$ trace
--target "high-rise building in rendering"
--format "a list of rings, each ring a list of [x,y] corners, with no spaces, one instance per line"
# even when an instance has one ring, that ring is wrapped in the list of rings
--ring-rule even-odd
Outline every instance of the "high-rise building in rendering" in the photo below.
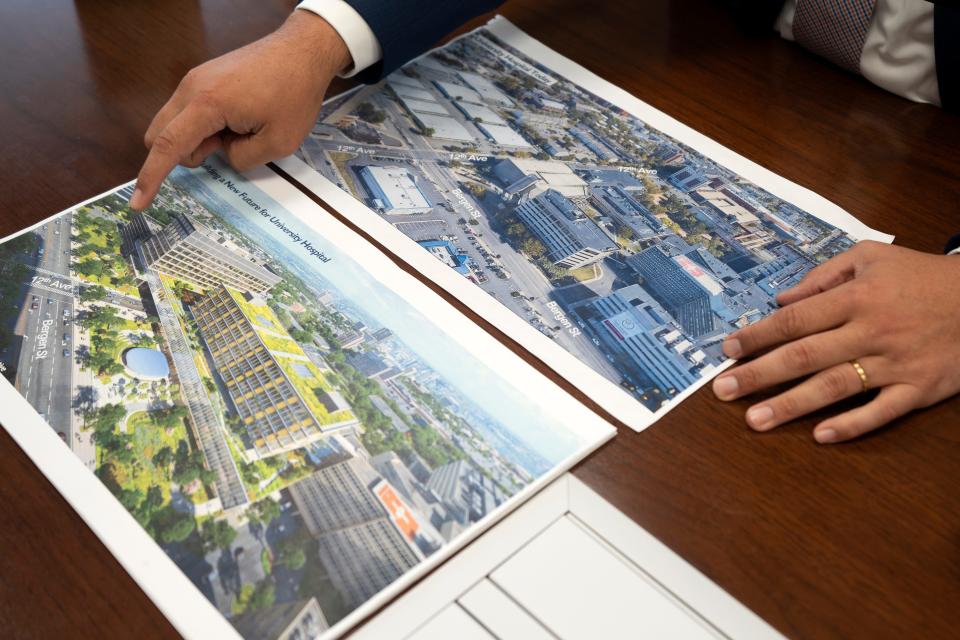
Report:
[[[631,192],[620,186],[603,185],[591,188],[591,203],[598,211],[630,229],[633,239],[642,240],[654,237],[664,232],[664,225],[645,207],[631,196]]]
[[[574,203],[557,191],[550,189],[542,194],[518,206],[515,211],[517,216],[527,227],[545,246],[549,259],[559,266],[571,269],[591,264],[611,253],[617,248],[613,241]]]
[[[287,332],[269,307],[261,299],[221,286],[212,290],[193,306],[193,312],[202,337],[250,440],[251,453],[257,456],[269,456],[301,447],[325,435],[357,424],[357,420],[348,404]]]
[[[152,223],[143,212],[135,214],[124,228],[125,244],[133,250],[138,245],[143,266],[206,287],[215,287],[222,284],[244,291],[263,293],[279,282],[281,278],[256,261],[247,251],[233,243],[230,238],[186,215],[176,212],[170,212],[170,223],[162,226]]]
[[[494,175],[503,186],[504,194],[508,197],[516,197],[520,203],[540,195],[549,189],[553,190],[568,198],[585,198],[589,195],[588,184],[568,166],[564,163],[526,158],[509,158],[497,162],[493,168]]]
[[[578,309],[578,314],[588,322],[598,337],[606,343],[638,384],[645,387],[654,387],[660,390],[666,400],[697,380],[697,371],[712,364],[705,352],[695,347],[673,323],[667,313],[641,285],[630,285],[605,296],[593,299]]]
[[[289,486],[289,492],[311,535],[317,540],[319,557],[348,608],[359,606],[419,562],[424,557],[414,543],[403,534],[391,514],[374,492],[375,488],[383,483],[383,479],[365,459],[353,458],[321,469]]]
[[[300,600],[273,605],[268,608],[245,612],[230,621],[243,638],[271,640],[316,640],[322,632],[330,627],[316,598],[312,597],[306,600]]]
[[[656,246],[628,258],[627,262],[643,279],[642,285],[652,296],[680,325],[687,334],[693,337],[699,337],[714,330],[714,315],[711,305],[711,296],[720,295],[723,287],[701,267],[685,255],[669,257]]]
[[[450,515],[462,524],[479,520],[506,499],[502,493],[491,480],[483,475],[464,460],[457,460],[438,468],[432,472],[425,486],[440,498]]]

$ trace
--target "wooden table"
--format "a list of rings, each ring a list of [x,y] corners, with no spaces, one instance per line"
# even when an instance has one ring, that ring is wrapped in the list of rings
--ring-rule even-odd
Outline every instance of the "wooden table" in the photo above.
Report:
[[[844,446],[818,447],[811,438],[812,417],[762,436],[749,431],[741,421],[746,402],[723,405],[704,389],[642,435],[627,430],[576,468],[575,474],[785,634],[795,637],[948,637],[960,627],[960,398],[915,414],[874,435]],[[899,244],[936,253],[960,222],[960,119],[936,108],[912,104],[831,67],[778,38],[743,35],[728,12],[707,0],[584,3],[571,0],[516,0],[501,11],[530,34],[612,82],[764,166],[826,196],[872,226],[897,235]],[[151,118],[190,67],[264,34],[279,24],[293,3],[289,0],[175,0],[159,3],[95,0],[6,0],[0,4],[0,232],[11,232],[134,177],[145,154],[140,138]],[[0,488],[0,636],[20,638],[171,638],[175,631],[4,431],[0,436],[4,480]]]

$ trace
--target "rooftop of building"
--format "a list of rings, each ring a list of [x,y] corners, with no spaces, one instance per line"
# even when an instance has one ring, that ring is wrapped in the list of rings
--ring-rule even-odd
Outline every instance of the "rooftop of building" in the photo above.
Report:
[[[629,171],[622,171],[617,169],[597,168],[593,168],[580,171],[579,173],[583,179],[593,186],[618,186],[629,191],[640,190],[644,188],[642,181]]]
[[[435,80],[434,85],[438,87],[447,96],[452,100],[461,100],[478,104],[483,104],[482,96],[476,91],[466,86],[457,83]]]
[[[376,353],[367,351],[368,352],[347,352],[346,361],[360,373],[366,377],[374,377],[389,370],[390,366]]]
[[[431,100],[418,99],[401,95],[399,99],[406,109],[416,114],[428,114],[444,116],[450,116],[450,111],[443,105]]]
[[[588,216],[572,201],[556,190],[550,189],[536,197],[532,202],[538,203],[551,213],[551,217],[564,227],[569,234],[574,237],[583,248],[590,248],[600,251],[608,251],[617,248],[614,243],[597,225],[592,219]],[[519,206],[521,210],[530,203]]]
[[[561,162],[526,158],[509,158],[501,161],[495,165],[495,171],[500,178],[508,184],[505,185],[508,192],[518,193],[539,181],[546,188],[552,188],[568,196],[584,195],[588,184],[567,165]]]
[[[435,101],[434,95],[419,83],[416,85],[412,85],[399,80],[391,76],[387,83],[390,88],[399,96],[429,101]]]
[[[488,138],[498,145],[505,146],[523,148],[532,148],[532,145],[519,133],[505,124],[492,124],[485,121],[476,123],[478,128],[487,135]]]
[[[515,103],[512,99],[495,86],[495,84],[485,77],[475,73],[461,71],[458,74],[461,79],[480,94],[485,100],[506,106],[510,106]]]
[[[388,82],[399,85],[406,86],[413,88],[424,88],[423,82],[413,77],[409,76],[401,70],[398,70],[388,76]]]
[[[457,102],[456,107],[471,119],[480,120],[484,123],[503,125],[507,122],[496,112],[487,106],[464,102]]]
[[[360,172],[365,181],[373,181],[378,189],[382,192],[387,201],[383,205],[393,209],[418,209],[431,207],[429,203],[413,177],[407,169],[396,166],[385,166],[369,165],[363,167]]]
[[[433,129],[433,137],[468,142],[476,141],[474,135],[469,132],[459,121],[452,117],[426,113],[416,113],[417,118],[422,126]]]
[[[355,417],[352,411],[322,372],[310,359],[297,342],[292,339],[274,312],[263,299],[246,295],[234,289],[225,287],[264,345],[297,392],[321,427],[352,421]]]
[[[417,243],[423,247],[442,262],[463,275],[469,275],[469,267],[467,266],[468,256],[459,254],[451,242],[443,240],[424,240]]]

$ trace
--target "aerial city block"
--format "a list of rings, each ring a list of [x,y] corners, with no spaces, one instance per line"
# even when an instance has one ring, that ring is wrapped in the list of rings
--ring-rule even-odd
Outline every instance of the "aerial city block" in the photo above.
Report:
[[[486,30],[479,30],[409,64],[377,86],[360,88],[328,103],[297,154],[305,163],[365,204],[436,257],[653,411],[711,372],[724,359],[720,347],[724,335],[774,310],[776,292],[795,284],[809,268],[852,245],[851,239],[835,227],[780,199],[511,48]]]

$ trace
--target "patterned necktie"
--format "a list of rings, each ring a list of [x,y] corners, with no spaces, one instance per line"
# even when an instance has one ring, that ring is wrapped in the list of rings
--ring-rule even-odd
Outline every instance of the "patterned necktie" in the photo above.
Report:
[[[872,18],[876,0],[797,0],[795,17],[793,23],[793,36],[795,41],[811,51],[854,73],[860,74],[860,59],[866,34]]]

